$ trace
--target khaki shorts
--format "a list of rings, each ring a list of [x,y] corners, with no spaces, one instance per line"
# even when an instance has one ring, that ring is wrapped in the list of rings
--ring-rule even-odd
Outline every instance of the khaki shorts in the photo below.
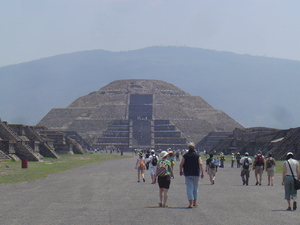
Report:
[[[209,175],[215,176],[216,174],[216,169],[211,169],[209,168],[207,172],[208,176]]]
[[[267,168],[267,170],[268,176],[272,176],[273,178],[274,174],[274,168]]]
[[[259,174],[260,175],[264,174],[263,173],[263,167],[261,166],[256,166],[255,169],[255,175]]]

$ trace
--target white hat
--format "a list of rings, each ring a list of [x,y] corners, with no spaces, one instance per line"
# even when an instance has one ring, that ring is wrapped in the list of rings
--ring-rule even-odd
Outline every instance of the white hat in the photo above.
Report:
[[[161,159],[168,155],[169,153],[165,151],[163,151],[160,153],[160,157]]]

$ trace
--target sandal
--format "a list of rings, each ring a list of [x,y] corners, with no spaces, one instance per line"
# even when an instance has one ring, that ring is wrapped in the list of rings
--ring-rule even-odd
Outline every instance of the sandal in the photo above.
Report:
[[[288,207],[287,210],[290,211],[292,210],[291,207]]]
[[[167,207],[169,206],[165,204],[164,203],[162,207]]]
[[[191,205],[189,205],[188,208],[193,208],[193,206]]]

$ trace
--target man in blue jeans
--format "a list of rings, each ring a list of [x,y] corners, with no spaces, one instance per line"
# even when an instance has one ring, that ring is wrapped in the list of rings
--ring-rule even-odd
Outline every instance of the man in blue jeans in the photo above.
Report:
[[[204,173],[203,166],[201,158],[197,152],[196,154],[194,142],[193,144],[192,142],[188,144],[189,151],[184,155],[183,156],[180,165],[180,176],[184,175],[185,177],[186,186],[188,201],[189,199],[189,204],[188,208],[192,208],[197,206],[198,185],[200,173],[201,173],[201,180],[204,176]]]

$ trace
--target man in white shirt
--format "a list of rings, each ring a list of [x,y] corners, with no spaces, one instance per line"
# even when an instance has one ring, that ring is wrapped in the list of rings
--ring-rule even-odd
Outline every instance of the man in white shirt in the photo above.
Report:
[[[250,157],[249,158],[249,153],[247,152],[246,151],[244,157],[241,158],[240,163],[241,171],[241,175],[243,183],[243,185],[248,185],[248,183],[250,175],[250,165],[252,165],[252,161]]]

